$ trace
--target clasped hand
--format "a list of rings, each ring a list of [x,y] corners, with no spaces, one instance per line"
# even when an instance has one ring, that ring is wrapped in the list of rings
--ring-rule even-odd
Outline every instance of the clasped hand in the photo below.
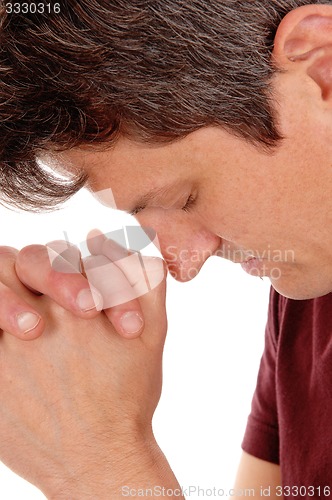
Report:
[[[165,282],[163,262],[159,259],[146,260],[145,264],[155,272],[162,272],[160,283],[143,296],[136,292],[141,286],[133,268],[127,270],[120,267],[122,277],[119,283],[136,291],[127,303],[118,303],[100,312],[99,294],[107,301],[105,288],[92,294],[93,304],[88,296],[89,287],[86,277],[77,271],[78,251],[73,247],[65,259],[63,252],[58,262],[64,266],[61,273],[52,266],[47,247],[30,246],[19,252],[4,246],[0,252],[0,304],[1,332],[0,343],[0,458],[11,469],[37,486],[50,498],[99,498],[97,493],[99,486],[109,492],[104,498],[115,498],[118,486],[135,480],[161,456],[153,436],[151,422],[161,391],[161,361],[167,326],[165,307]],[[105,240],[103,235],[95,233],[90,249],[94,257],[106,264],[120,249]],[[129,311],[144,315],[145,325],[129,339],[121,326],[121,316]],[[17,316],[23,312],[38,313],[39,324],[25,334],[17,326]],[[77,297],[82,290],[86,290],[86,305],[90,305],[85,311],[78,306]],[[49,246],[54,254],[61,245],[61,241]],[[112,280],[107,280],[108,286],[112,286]],[[93,285],[98,291],[98,282]]]

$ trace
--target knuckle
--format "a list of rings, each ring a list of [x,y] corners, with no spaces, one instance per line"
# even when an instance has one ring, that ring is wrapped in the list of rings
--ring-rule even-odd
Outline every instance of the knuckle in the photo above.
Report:
[[[17,276],[15,270],[15,266],[16,256],[11,253],[7,253],[9,254],[4,254],[0,255],[0,282],[6,286],[10,287],[14,283],[18,282]]]
[[[15,259],[19,252],[16,248],[8,246],[0,246],[0,257],[4,256],[6,257],[11,256]]]
[[[80,258],[81,254],[79,248],[75,245],[67,241],[63,240],[55,240],[51,241],[46,244],[46,248],[49,248],[60,255],[64,258],[70,260],[74,258],[75,259]]]
[[[71,272],[81,272],[81,254],[79,249],[74,245],[66,241],[60,240],[56,240],[51,242],[47,243],[46,247],[48,254],[50,266],[57,271],[66,273]]]
[[[34,266],[38,265],[38,268],[42,260],[42,256],[45,251],[45,247],[41,245],[29,245],[20,250],[17,256],[15,263],[15,271],[19,279],[23,284],[28,283],[30,284],[32,274],[35,277],[39,276],[42,272],[35,272]],[[31,270],[34,269],[34,272]]]
[[[17,256],[17,266],[22,267],[26,266],[25,265],[33,263],[36,259],[38,261],[41,257],[45,255],[46,251],[46,247],[43,245],[28,245],[20,250]]]

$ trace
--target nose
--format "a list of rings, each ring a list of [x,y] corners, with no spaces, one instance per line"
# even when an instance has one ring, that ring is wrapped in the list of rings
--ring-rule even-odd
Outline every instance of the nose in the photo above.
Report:
[[[203,229],[192,234],[182,234],[177,236],[173,234],[158,233],[159,242],[160,246],[160,250],[167,264],[168,269],[170,273],[177,281],[186,282],[191,280],[196,277],[206,260],[215,253],[221,243],[220,238],[213,234]]]
[[[170,274],[177,280],[183,282],[189,281],[196,277],[203,265],[210,256],[214,255],[217,250],[221,245],[221,239],[198,220],[186,217],[187,214],[180,213],[167,213],[160,209],[154,209],[145,213],[141,213],[136,217],[140,224],[145,228],[151,228],[157,236],[157,244],[162,255],[168,267]]]

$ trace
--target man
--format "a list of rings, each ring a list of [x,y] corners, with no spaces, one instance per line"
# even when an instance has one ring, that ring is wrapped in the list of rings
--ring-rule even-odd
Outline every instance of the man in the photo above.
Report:
[[[117,3],[82,1],[61,3],[61,13],[23,14],[3,13],[1,30],[2,162],[1,186],[6,200],[28,209],[45,207],[67,198],[86,181],[93,192],[111,188],[118,208],[134,212],[141,224],[157,230],[163,256],[176,279],[190,279],[182,251],[201,256],[195,260],[197,273],[209,255],[217,254],[242,262],[245,269],[271,278],[273,288],[265,351],[244,443],[244,452],[237,480],[237,487],[254,487],[258,497],[261,485],[269,485],[273,496],[329,496],[331,483],[331,347],[329,330],[332,275],[329,221],[331,210],[332,53],[331,48],[332,8],[329,2],[295,1],[177,1]],[[51,429],[61,434],[67,416],[84,414],[69,423],[99,432],[88,434],[76,456],[72,451],[73,437],[68,433],[57,448],[49,435],[50,412],[45,411],[45,430],[36,429],[32,415],[23,411],[17,423],[26,421],[30,437],[16,436],[16,442],[40,444],[35,466],[27,471],[16,455],[0,450],[6,462],[55,498],[72,497],[81,476],[79,498],[88,497],[90,485],[113,496],[119,483],[137,461],[143,465],[132,481],[176,487],[177,483],[150,432],[150,423],[160,388],[156,381],[151,404],[146,403],[150,372],[141,389],[130,392],[125,382],[122,387],[129,407],[125,421],[133,433],[120,426],[115,403],[122,399],[115,387],[108,399],[83,380],[81,354],[75,360],[78,376],[70,371],[75,332],[65,353],[59,346],[59,315],[70,332],[78,327],[87,333],[94,321],[106,333],[105,316],[82,321],[96,314],[91,296],[79,311],[79,292],[88,287],[82,276],[59,276],[50,270],[46,249],[29,247],[16,256],[10,251],[7,282],[2,288],[2,329],[21,338],[37,338],[48,320],[47,335],[36,339],[44,356],[53,341],[60,359],[55,361],[57,376],[64,372],[57,399],[48,401],[51,409],[69,392],[77,404],[69,410],[62,404]],[[152,316],[149,297],[142,306],[146,327],[140,322],[128,332],[121,324],[123,309],[110,311],[108,315],[121,336],[112,336],[112,349],[127,361],[126,347],[141,364],[140,340],[155,360],[160,360],[164,334],[162,286],[155,290],[159,303]],[[10,367],[3,363],[3,399],[7,401],[3,429],[10,428],[10,415],[19,410],[5,390],[20,369],[14,359],[24,359],[24,374],[29,368],[28,347],[6,333],[2,349]],[[74,177],[71,184],[62,184],[41,169],[36,162],[37,156]],[[23,388],[27,397],[43,384],[38,379],[40,356],[34,358],[35,374]],[[86,410],[91,397],[92,408],[111,408],[116,416],[105,420]],[[42,455],[49,466],[44,482],[37,477]],[[95,468],[84,452],[91,447],[96,462],[106,462],[107,467]],[[75,399],[70,383],[74,376],[85,397]],[[103,349],[98,336],[92,336],[91,350],[100,356]],[[37,299],[16,280],[14,269],[23,284],[46,295]],[[140,306],[135,300],[124,311],[141,315]],[[102,374],[94,367],[89,372],[102,388]],[[105,255],[102,237],[94,252]],[[107,445],[96,436],[111,434]],[[135,337],[129,347],[122,335]],[[126,378],[126,362],[123,369],[118,376]],[[53,305],[52,298],[70,312]],[[41,300],[46,312],[37,312]],[[277,254],[279,275],[274,274]],[[117,436],[131,436],[122,443]],[[141,418],[145,404],[147,418]]]

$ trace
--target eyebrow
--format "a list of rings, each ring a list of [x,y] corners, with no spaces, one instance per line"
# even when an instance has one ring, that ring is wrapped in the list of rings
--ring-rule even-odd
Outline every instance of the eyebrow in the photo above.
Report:
[[[150,204],[161,198],[170,192],[174,188],[174,184],[169,184],[161,188],[157,188],[153,189],[139,198],[134,204],[134,207],[127,212],[131,215],[135,215],[143,210]]]

